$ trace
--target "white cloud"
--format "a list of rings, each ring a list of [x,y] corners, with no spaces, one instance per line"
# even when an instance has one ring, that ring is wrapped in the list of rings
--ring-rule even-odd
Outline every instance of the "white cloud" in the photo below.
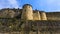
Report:
[[[3,8],[18,8],[19,6],[18,1],[16,0],[0,0],[0,9]]]
[[[18,8],[19,6],[17,2],[17,0],[8,0],[8,1],[13,7]]]

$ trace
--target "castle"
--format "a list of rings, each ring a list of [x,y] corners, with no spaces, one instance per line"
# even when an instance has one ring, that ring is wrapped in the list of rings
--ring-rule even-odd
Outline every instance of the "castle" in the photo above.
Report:
[[[46,12],[37,10],[33,10],[32,6],[30,4],[26,4],[24,5],[23,5],[22,9],[18,9],[20,8],[16,9],[15,8],[11,9],[7,8],[3,9],[0,10],[0,18],[12,18],[17,17],[21,19],[22,20],[60,20],[60,15],[59,17],[60,12]]]
[[[33,10],[32,6],[30,4],[26,4],[24,5],[23,5],[22,9],[17,8],[19,9],[12,8],[14,9],[10,8],[12,9],[8,8],[2,9],[0,11],[0,32],[8,32],[10,32],[6,34],[15,34],[13,33],[17,34],[60,34],[60,20],[59,22],[60,18],[60,12],[48,12],[37,10]],[[3,34],[5,33],[1,33]],[[17,32],[18,33],[16,33],[16,32]]]

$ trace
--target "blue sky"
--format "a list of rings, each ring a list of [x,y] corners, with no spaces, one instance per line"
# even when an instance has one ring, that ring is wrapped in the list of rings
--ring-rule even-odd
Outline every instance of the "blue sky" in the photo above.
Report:
[[[55,11],[56,13],[56,11],[60,12],[60,0],[0,0],[0,9],[5,8],[23,8],[21,7],[25,4],[31,4],[33,7],[33,9],[44,10],[42,11],[50,12]]]

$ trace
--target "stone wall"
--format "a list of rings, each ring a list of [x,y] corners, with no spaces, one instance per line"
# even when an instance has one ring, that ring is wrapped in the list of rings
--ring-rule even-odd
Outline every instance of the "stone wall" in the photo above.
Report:
[[[0,28],[1,30],[0,31],[1,34],[60,34],[60,21],[53,21],[51,20],[51,21],[37,21],[37,20],[36,21],[23,21],[23,24],[22,25],[25,26],[21,29],[22,26],[20,27],[18,26],[16,27],[17,24],[15,25],[15,28],[12,29],[18,28],[19,27],[21,30],[19,30],[17,29],[17,30],[13,30],[12,32],[10,27],[10,29],[7,27],[7,25],[6,26],[3,25],[5,27],[4,30]],[[6,31],[6,30],[9,30],[9,31]],[[5,28],[7,29],[5,30]],[[22,22],[20,23],[21,24]],[[9,24],[9,23],[7,22]],[[18,23],[18,22],[17,22]],[[14,25],[14,24],[13,25]],[[23,24],[24,24],[24,25]],[[7,27],[7,28],[6,27]]]
[[[49,20],[60,20],[60,12],[46,12],[47,18]]]
[[[40,11],[39,13],[38,9],[36,12],[36,10],[32,10],[32,7],[30,6],[26,6],[25,8],[21,9],[7,9],[9,8],[0,10],[0,18],[13,18],[17,17],[23,20],[23,19],[26,20],[60,20],[60,12],[46,12]]]
[[[15,16],[15,12],[12,10],[8,9],[4,9],[1,13],[0,17],[3,18],[13,18]]]

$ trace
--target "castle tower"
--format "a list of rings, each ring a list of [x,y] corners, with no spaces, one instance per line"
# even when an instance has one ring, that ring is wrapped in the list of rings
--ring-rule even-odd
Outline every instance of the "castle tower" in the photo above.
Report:
[[[41,20],[47,20],[46,14],[43,10],[41,13]]]
[[[34,12],[33,10],[33,19],[36,20],[41,20],[41,16],[40,15],[39,10],[35,10]]]
[[[32,6],[30,4],[26,4],[24,5],[23,6],[22,17],[21,19],[24,20],[33,20],[33,13]]]

